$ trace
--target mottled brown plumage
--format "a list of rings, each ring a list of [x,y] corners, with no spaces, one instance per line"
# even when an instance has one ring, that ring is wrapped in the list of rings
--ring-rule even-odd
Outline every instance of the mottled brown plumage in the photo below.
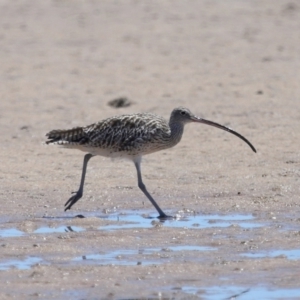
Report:
[[[137,114],[116,116],[85,127],[78,127],[68,130],[54,130],[46,134],[49,140],[45,143],[54,143],[69,148],[77,148],[95,155],[99,155],[111,157],[125,157],[132,158],[136,156],[152,153],[172,146],[176,144],[180,141],[181,135],[172,136],[170,127],[167,121],[163,118],[154,114],[148,113],[139,113]]]
[[[188,108],[179,107],[172,111],[169,122],[163,118],[154,114],[148,113],[142,113],[127,115],[116,116],[85,127],[78,127],[67,130],[53,130],[46,134],[48,138],[47,144],[56,144],[66,148],[74,148],[89,153],[85,155],[80,186],[78,191],[67,201],[65,210],[70,209],[82,196],[86,170],[89,159],[95,155],[99,155],[109,157],[124,157],[132,160],[136,166],[138,179],[138,185],[143,192],[155,207],[159,213],[159,217],[163,218],[168,217],[160,208],[147,190],[142,181],[140,166],[142,156],[148,154],[175,146],[181,139],[185,124],[192,122],[197,122],[213,126],[227,131],[237,136],[247,143],[255,153],[256,151],[250,142],[238,133],[228,128],[216,123],[194,116]]]

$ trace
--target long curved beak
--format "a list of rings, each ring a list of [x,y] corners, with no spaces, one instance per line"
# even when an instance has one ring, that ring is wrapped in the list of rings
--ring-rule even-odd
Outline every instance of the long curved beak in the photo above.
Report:
[[[221,129],[233,134],[234,135],[238,137],[248,144],[252,150],[256,153],[256,149],[255,148],[245,137],[238,133],[234,131],[227,127],[221,125],[217,123],[207,120],[194,116],[190,119],[194,122],[202,123],[208,125],[213,126],[217,128]]]

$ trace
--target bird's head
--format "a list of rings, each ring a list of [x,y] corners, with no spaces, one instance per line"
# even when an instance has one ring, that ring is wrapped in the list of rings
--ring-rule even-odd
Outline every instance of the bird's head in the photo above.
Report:
[[[229,128],[214,122],[193,115],[189,109],[183,107],[180,107],[176,108],[172,111],[170,119],[170,123],[178,123],[184,125],[188,123],[193,122],[200,123],[212,126],[226,131],[238,137],[248,144],[253,151],[256,152],[256,150],[252,144],[244,137],[240,134],[233,130]]]
[[[173,110],[171,114],[171,121],[180,123],[185,124],[192,122],[194,122],[195,117],[188,108],[180,107],[178,107]]]

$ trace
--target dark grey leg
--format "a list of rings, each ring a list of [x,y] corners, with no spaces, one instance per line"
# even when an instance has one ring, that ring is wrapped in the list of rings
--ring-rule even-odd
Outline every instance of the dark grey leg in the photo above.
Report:
[[[136,162],[135,163],[134,161],[137,172],[138,182],[138,186],[150,201],[156,209],[157,210],[159,214],[159,218],[170,218],[170,217],[166,215],[158,205],[156,202],[149,193],[146,188],[146,187],[143,182],[142,179],[140,165],[140,161]]]
[[[75,195],[70,198],[65,204],[65,211],[71,209],[72,206],[81,198],[83,194],[83,190],[85,178],[87,167],[88,161],[94,156],[91,154],[86,154],[84,157],[82,172],[80,186],[77,192],[74,192]]]

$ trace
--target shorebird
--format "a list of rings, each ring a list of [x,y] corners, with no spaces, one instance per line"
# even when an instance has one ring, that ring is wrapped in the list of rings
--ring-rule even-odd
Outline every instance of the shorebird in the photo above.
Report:
[[[134,163],[137,173],[138,186],[145,195],[150,201],[159,213],[159,218],[168,218],[150,194],[142,180],[141,167],[141,159],[143,155],[149,154],[172,147],[179,143],[184,130],[184,126],[188,123],[195,122],[213,126],[219,128],[235,135],[247,143],[254,152],[257,152],[253,145],[243,136],[229,128],[208,120],[193,115],[189,109],[182,107],[173,109],[168,123],[163,117],[150,113],[144,113],[130,114],[112,117],[85,127],[78,127],[66,130],[53,130],[46,134],[47,138],[46,144],[56,144],[65,148],[78,149],[87,153],[84,157],[80,184],[77,192],[73,192],[74,195],[65,203],[65,211],[68,210],[82,197],[87,166],[88,162],[92,157],[97,155],[114,158],[119,157],[130,159]]]

